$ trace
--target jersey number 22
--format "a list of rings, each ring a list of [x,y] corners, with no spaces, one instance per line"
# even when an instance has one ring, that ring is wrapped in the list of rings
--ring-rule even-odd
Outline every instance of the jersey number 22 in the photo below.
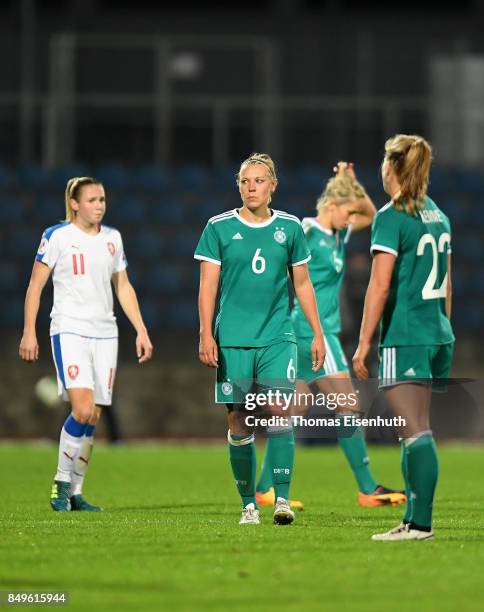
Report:
[[[439,288],[435,288],[438,272],[438,253],[444,253],[446,245],[450,243],[450,237],[449,233],[445,232],[439,236],[438,245],[435,238],[432,234],[426,233],[421,237],[417,246],[417,256],[423,255],[427,243],[431,246],[433,259],[431,270],[422,290],[422,299],[427,300],[441,298],[445,298],[447,289],[447,271]]]

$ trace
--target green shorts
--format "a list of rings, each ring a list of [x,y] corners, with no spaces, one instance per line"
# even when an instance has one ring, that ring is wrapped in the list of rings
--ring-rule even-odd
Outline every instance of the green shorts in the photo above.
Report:
[[[217,370],[217,377],[215,393],[215,402],[220,403],[243,403],[245,399],[245,394],[251,392],[256,388],[268,390],[294,391],[297,371],[297,345],[292,342],[283,341],[272,345],[263,347],[219,347],[219,366]]]
[[[454,342],[441,345],[413,346],[380,347],[379,352],[380,361],[379,368],[379,388],[389,387],[403,383],[422,383],[438,379],[445,379],[449,377],[454,348]]]
[[[312,360],[311,349],[312,337],[301,338],[297,337],[298,359],[298,367],[297,378],[307,383],[311,383],[319,378],[342,372],[348,372],[349,368],[338,334],[328,334],[324,336],[326,348],[326,355],[323,367],[318,371],[314,372],[312,369]]]

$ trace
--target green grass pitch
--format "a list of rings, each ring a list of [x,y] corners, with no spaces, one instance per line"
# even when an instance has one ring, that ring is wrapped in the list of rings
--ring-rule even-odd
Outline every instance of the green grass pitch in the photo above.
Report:
[[[97,445],[85,488],[86,498],[105,507],[104,513],[53,513],[47,505],[57,452],[55,446],[0,445],[1,494],[0,515],[0,590],[68,591],[70,596],[68,611],[226,610],[319,610],[338,611],[394,610],[427,611],[482,610],[484,591],[484,499],[482,447],[458,445],[440,447],[441,472],[435,508],[435,541],[428,542],[386,543],[369,541],[371,533],[394,526],[401,517],[401,508],[360,508],[356,503],[356,490],[341,451],[333,446],[298,448],[292,496],[304,500],[306,507],[291,527],[274,527],[269,509],[263,509],[261,526],[239,526],[240,504],[230,473],[225,446],[160,444],[110,447]],[[375,476],[388,486],[401,486],[398,448],[376,447],[370,449]]]

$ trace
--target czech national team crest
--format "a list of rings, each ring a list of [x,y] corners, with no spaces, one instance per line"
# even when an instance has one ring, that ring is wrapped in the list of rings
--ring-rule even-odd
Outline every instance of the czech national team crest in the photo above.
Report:
[[[67,370],[69,377],[71,380],[75,380],[77,378],[79,371],[79,367],[76,365],[70,365]]]
[[[283,244],[286,240],[286,235],[283,230],[285,228],[276,228],[276,230],[274,234],[274,238],[279,244]]]
[[[110,242],[108,242],[107,245],[109,251],[112,256],[116,255],[115,254],[115,247],[114,243]]]

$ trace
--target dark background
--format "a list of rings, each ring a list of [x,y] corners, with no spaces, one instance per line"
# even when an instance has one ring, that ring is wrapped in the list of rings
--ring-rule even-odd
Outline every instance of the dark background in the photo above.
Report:
[[[397,132],[420,133],[432,142],[435,160],[429,193],[451,219],[453,227],[454,326],[457,338],[454,376],[479,377],[482,369],[484,188],[484,5],[478,1],[462,1],[445,10],[423,1],[394,5],[379,2],[287,0],[237,3],[176,2],[168,9],[151,2],[111,2],[100,0],[45,1],[25,0],[0,4],[0,328],[4,349],[0,354],[0,436],[50,435],[53,417],[34,396],[33,385],[40,376],[53,374],[48,335],[51,288],[45,290],[38,321],[41,361],[32,367],[19,363],[17,353],[23,322],[23,300],[34,256],[42,231],[64,217],[63,191],[69,177],[88,174],[103,180],[109,198],[106,222],[121,229],[129,262],[129,272],[156,348],[154,361],[142,370],[135,365],[132,330],[123,314],[119,316],[122,346],[116,405],[127,435],[218,435],[217,409],[212,407],[212,373],[197,364],[197,311],[198,267],[191,256],[207,218],[239,203],[234,177],[241,161],[253,150],[268,152],[277,162],[280,184],[274,206],[302,217],[313,214],[315,203],[337,159],[354,161],[358,176],[379,208],[386,201],[378,174],[386,139]],[[348,268],[343,297],[344,338],[349,358],[355,346],[370,263],[368,232],[354,237],[348,246]],[[459,435],[477,434],[474,426],[451,429]]]

